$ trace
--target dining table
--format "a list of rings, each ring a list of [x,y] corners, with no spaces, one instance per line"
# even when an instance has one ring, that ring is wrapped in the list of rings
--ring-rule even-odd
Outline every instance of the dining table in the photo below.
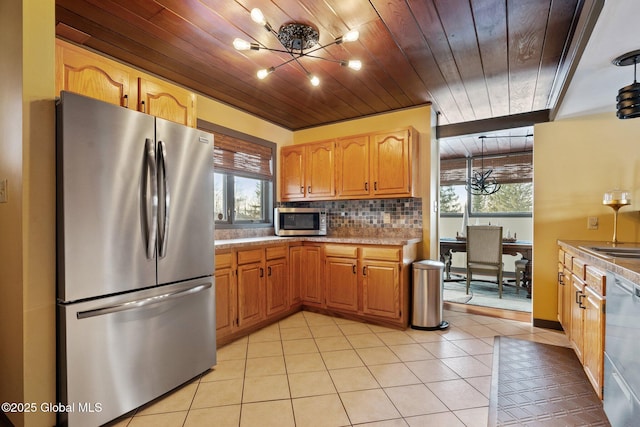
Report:
[[[503,254],[516,256],[520,255],[522,259],[527,261],[522,282],[524,287],[527,291],[527,297],[531,299],[532,282],[531,278],[532,266],[532,241],[503,239],[502,250]],[[439,242],[440,244],[440,256],[441,260],[445,265],[445,280],[451,280],[451,266],[454,252],[466,252],[466,239],[458,237],[454,238],[442,237]]]

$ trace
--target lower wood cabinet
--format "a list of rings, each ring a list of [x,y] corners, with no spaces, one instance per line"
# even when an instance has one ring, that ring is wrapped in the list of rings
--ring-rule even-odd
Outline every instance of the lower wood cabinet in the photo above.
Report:
[[[215,265],[216,291],[216,329],[218,345],[223,345],[235,339],[284,316],[289,312],[291,305],[289,294],[289,258],[288,245],[279,245],[239,250],[230,250],[216,251]]]
[[[570,253],[560,248],[559,253],[558,308],[558,318],[578,358],[583,365],[586,374],[598,396],[603,398],[604,351],[606,288],[606,276],[605,272],[594,266],[577,254]]]
[[[358,284],[359,280],[358,271],[358,247],[349,245],[325,245],[325,280],[326,307],[356,313],[358,312],[358,303],[359,299]]]
[[[293,304],[298,303],[310,306],[322,306],[324,298],[323,261],[323,246],[320,244],[305,244],[290,248],[290,288],[293,294],[299,294],[299,297],[292,300]]]

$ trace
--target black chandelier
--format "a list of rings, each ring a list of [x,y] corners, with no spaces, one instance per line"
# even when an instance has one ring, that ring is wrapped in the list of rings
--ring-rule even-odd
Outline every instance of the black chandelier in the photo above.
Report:
[[[640,117],[640,83],[637,82],[636,77],[636,70],[637,64],[640,59],[640,50],[636,50],[622,55],[612,61],[614,65],[621,66],[634,65],[634,82],[630,85],[624,87],[619,90],[618,95],[616,99],[617,103],[617,117],[621,119]]]
[[[356,70],[360,70],[362,65],[360,60],[337,60],[314,55],[314,53],[329,46],[358,40],[359,34],[358,30],[352,30],[327,45],[318,45],[319,37],[318,30],[310,25],[299,23],[288,23],[281,26],[278,32],[275,31],[258,8],[254,8],[251,12],[251,17],[253,21],[261,25],[278,39],[284,49],[273,49],[258,43],[251,43],[239,38],[233,40],[233,46],[238,50],[265,50],[289,54],[292,58],[282,63],[266,69],[262,69],[257,72],[257,77],[263,79],[280,67],[295,61],[305,73],[313,86],[318,86],[320,82],[318,77],[310,73],[300,61],[300,58],[307,57],[338,63],[343,66]]]
[[[479,171],[472,171],[471,176],[466,187],[468,192],[473,195],[490,195],[495,193],[500,190],[501,184],[497,183],[495,177],[492,177],[493,169],[484,170],[484,140],[488,137],[484,136],[480,136],[481,144],[481,167]]]

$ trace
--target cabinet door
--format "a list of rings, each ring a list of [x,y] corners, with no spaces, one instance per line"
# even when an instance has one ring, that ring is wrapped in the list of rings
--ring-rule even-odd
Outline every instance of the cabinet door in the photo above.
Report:
[[[289,287],[290,305],[293,306],[302,302],[301,291],[301,286],[302,278],[305,273],[302,259],[303,253],[303,246],[291,246],[289,254]]]
[[[410,130],[402,130],[394,132],[377,134],[371,136],[371,157],[372,161],[371,168],[374,195],[388,195],[411,196],[412,161],[411,157],[410,136]]]
[[[561,325],[565,328],[565,326],[563,322],[564,318],[564,289],[566,281],[564,277],[564,268],[563,264],[559,263],[558,266],[558,271],[557,294],[557,318]]]
[[[195,127],[196,123],[195,112],[195,95],[187,90],[175,86],[160,80],[152,80],[148,78],[138,78],[139,94],[139,99],[138,110],[148,114],[191,127]]]
[[[335,153],[335,144],[332,140],[326,142],[318,143],[307,146],[305,155],[306,159],[305,173],[306,199],[327,199],[335,197],[335,167],[334,163]]]
[[[135,108],[137,100],[137,87],[135,87],[135,78],[131,75],[132,70],[123,65],[105,58],[86,50],[56,39],[56,94],[63,90],[83,95],[116,105]],[[133,80],[134,86],[130,87]]]
[[[586,286],[583,301],[583,305],[586,307],[584,311],[584,323],[583,362],[585,371],[595,390],[599,397],[602,398],[603,379],[604,349],[603,343],[604,341],[604,298],[591,289],[589,286]]]
[[[322,248],[319,246],[303,246],[301,273],[302,277],[301,284],[302,299],[304,303],[310,303],[318,305],[322,305],[323,301],[323,286],[324,284],[322,272]]]
[[[584,346],[583,339],[583,319],[585,307],[583,303],[584,295],[584,282],[574,275],[572,276],[572,296],[573,298],[571,308],[571,333],[570,340],[580,362],[583,363],[583,350]]]
[[[338,140],[336,148],[337,170],[337,195],[344,198],[353,197],[368,196],[370,192],[369,178],[370,180],[369,140],[368,136],[361,136]]]
[[[573,289],[572,280],[572,275],[570,270],[565,267],[563,268],[564,274],[563,274],[565,286],[563,288],[563,295],[562,299],[563,305],[563,316],[562,325],[566,335],[570,340],[572,331],[571,327],[572,313],[572,306],[575,305],[575,297]]]
[[[329,307],[353,312],[357,312],[358,308],[358,286],[357,263],[357,259],[327,257],[326,260],[325,270],[326,284],[326,306]]]
[[[304,146],[288,146],[281,149],[280,159],[281,177],[280,195],[282,200],[296,200],[303,199],[305,195],[304,168]]]
[[[363,290],[363,313],[389,318],[398,319],[401,317],[400,308],[400,278],[399,273],[400,267],[398,263],[378,261],[365,260],[363,262],[362,278]]]
[[[232,333],[236,318],[237,300],[234,281],[233,270],[229,268],[217,270],[216,268],[215,277],[216,299],[216,333],[218,339]]]
[[[241,328],[246,327],[259,322],[264,318],[265,309],[264,294],[264,264],[260,262],[258,263],[252,263],[238,266],[237,284],[238,290],[238,326]]]
[[[289,309],[288,266],[286,257],[267,261],[266,266],[266,315],[270,316]]]

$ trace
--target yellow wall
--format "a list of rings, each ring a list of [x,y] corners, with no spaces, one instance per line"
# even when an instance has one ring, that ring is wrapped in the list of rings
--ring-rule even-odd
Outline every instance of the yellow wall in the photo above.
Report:
[[[55,136],[54,113],[54,0],[1,1],[0,14],[0,25],[3,43],[0,71],[1,90],[3,95],[0,99],[0,153],[0,178],[8,179],[8,203],[0,205],[0,255],[2,259],[2,273],[0,277],[0,339],[2,343],[0,361],[0,402],[55,402],[55,189],[54,156]],[[54,425],[55,414],[38,411],[30,414],[13,413],[7,414],[16,426],[33,426]]]
[[[423,106],[349,121],[297,131],[294,134],[294,144],[303,143],[379,131],[390,130],[409,126],[413,126],[419,132],[419,156],[420,182],[422,203],[423,229],[423,243],[419,257],[424,258],[437,258],[438,251],[437,238],[437,213],[432,210],[432,201],[437,199],[439,159],[437,139],[433,138],[432,125],[435,121],[432,110],[430,106]]]
[[[535,125],[534,162],[534,216],[533,315],[534,319],[556,320],[557,239],[611,241],[613,228],[613,213],[611,209],[601,204],[603,193],[609,189],[622,188],[633,191],[633,204],[620,210],[618,225],[618,240],[640,242],[640,164],[639,147],[640,119],[618,120],[614,113],[606,113]],[[599,217],[599,230],[587,230],[587,216]]]

